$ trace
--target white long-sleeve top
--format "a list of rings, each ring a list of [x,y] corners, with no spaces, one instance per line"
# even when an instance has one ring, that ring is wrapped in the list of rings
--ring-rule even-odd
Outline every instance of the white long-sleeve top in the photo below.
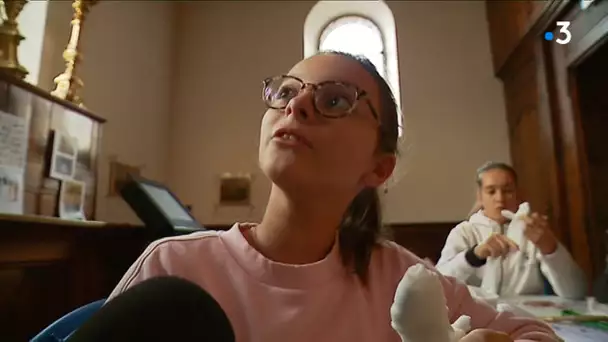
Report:
[[[507,234],[508,225],[501,225],[487,217],[480,211],[471,216],[469,220],[458,224],[449,234],[437,265],[437,269],[445,275],[454,277],[470,285],[481,286],[484,290],[503,296],[542,294],[545,290],[542,275],[546,277],[557,295],[565,298],[576,299],[584,298],[587,291],[585,275],[564,246],[560,244],[554,253],[547,255],[537,252],[532,243],[527,243],[526,249],[513,252],[508,255],[497,260],[488,259],[485,265],[478,267],[473,266],[465,259],[465,254],[476,245],[483,243],[493,233]],[[525,262],[517,263],[517,254],[524,253]],[[514,241],[520,246],[522,241]]]

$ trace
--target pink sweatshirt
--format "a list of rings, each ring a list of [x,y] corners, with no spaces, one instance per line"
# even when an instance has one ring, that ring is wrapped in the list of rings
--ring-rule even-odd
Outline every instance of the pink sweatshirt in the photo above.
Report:
[[[179,276],[200,285],[216,299],[227,314],[235,331],[236,342],[351,342],[355,341],[384,342],[400,342],[400,338],[390,325],[390,309],[397,286],[407,268],[422,261],[407,250],[392,242],[385,242],[372,255],[367,288],[363,286],[355,274],[347,273],[341,262],[338,245],[321,261],[305,265],[289,265],[271,261],[249,245],[242,232],[252,226],[247,224],[235,224],[228,232],[209,231],[162,239],[151,244],[130,268],[110,296],[114,297],[137,283],[156,276],[167,275]],[[518,341],[558,341],[549,327],[538,321],[515,317],[507,313],[498,313],[489,306],[474,301],[465,286],[451,278],[442,278],[451,322],[463,314],[472,316],[472,328],[484,327],[509,333]]]

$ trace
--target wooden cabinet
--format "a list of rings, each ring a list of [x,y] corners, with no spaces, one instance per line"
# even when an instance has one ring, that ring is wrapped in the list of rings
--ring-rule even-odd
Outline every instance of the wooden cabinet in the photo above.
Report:
[[[37,216],[16,216],[0,215],[0,341],[28,341],[44,328],[67,313],[87,303],[107,297],[129,267],[155,237],[145,227],[97,223],[69,222],[56,218],[44,218]]]
[[[596,133],[600,126],[608,124],[600,118],[607,117],[605,95],[598,95],[608,87],[608,73],[605,68],[590,66],[596,72],[584,72],[579,63],[605,58],[604,65],[608,65],[608,57],[598,57],[599,51],[608,49],[608,0],[598,0],[586,10],[581,10],[578,2],[554,1],[487,1],[487,14],[495,72],[503,82],[513,164],[519,175],[521,192],[525,199],[531,202],[533,209],[550,216],[553,229],[592,280],[603,268],[606,254],[605,221],[607,207],[597,204],[602,195],[603,184],[607,184],[608,174],[600,171],[608,169],[601,166],[608,163],[608,151],[597,146],[608,144],[608,135]],[[557,36],[556,21],[571,21],[572,41],[566,45],[544,40],[544,33],[551,30]],[[588,99],[586,108],[581,99]],[[594,161],[590,163],[590,154]]]
[[[105,120],[69,102],[54,97],[42,90],[29,84],[0,73],[0,110],[6,113],[29,119],[29,136],[25,177],[24,213],[30,215],[57,216],[57,203],[60,181],[48,177],[53,140],[53,131],[73,137],[76,144],[77,154],[74,179],[85,183],[85,213],[88,219],[95,219],[95,203],[97,183],[97,167],[101,137],[101,128]]]
[[[49,177],[54,131],[74,138],[74,149],[78,150],[75,162],[70,160],[75,171],[72,178],[85,184],[84,210],[88,219],[95,219],[95,202],[98,177],[97,171],[103,119],[69,102],[61,100],[38,88],[4,74],[0,73],[0,110],[5,114],[23,118],[29,123],[29,130],[24,180],[24,215],[0,215],[0,341],[27,341],[54,320],[81,305],[105,296],[152,238],[147,230],[142,227],[135,227],[64,221],[57,218],[60,181]]]

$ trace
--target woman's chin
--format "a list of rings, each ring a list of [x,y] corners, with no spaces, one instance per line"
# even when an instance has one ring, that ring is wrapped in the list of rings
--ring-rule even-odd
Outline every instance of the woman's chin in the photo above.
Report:
[[[279,161],[274,161],[270,163],[265,163],[261,162],[260,166],[263,172],[272,183],[284,189],[291,188],[300,188],[305,187],[311,183],[313,177],[311,177],[314,173],[306,171],[306,167],[295,162]]]
[[[294,165],[273,165],[267,168],[263,168],[264,173],[273,183],[278,185],[283,184],[287,185],[292,184],[297,184],[302,182],[304,177],[298,168],[294,167]]]

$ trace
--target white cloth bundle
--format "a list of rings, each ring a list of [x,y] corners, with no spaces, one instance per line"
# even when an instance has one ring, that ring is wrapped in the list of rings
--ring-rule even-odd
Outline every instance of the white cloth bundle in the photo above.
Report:
[[[528,245],[528,240],[525,235],[526,224],[523,217],[530,215],[531,210],[528,202],[523,202],[519,207],[517,212],[513,213],[507,210],[502,210],[501,213],[504,217],[511,220],[511,221],[508,227],[506,236],[518,244],[519,248],[519,252],[516,256],[516,265],[519,267],[523,267],[526,260],[526,253],[528,253],[528,263],[535,263],[535,257],[538,251],[537,247],[533,244],[530,248]],[[520,293],[525,285],[525,281],[530,278],[530,274],[524,274],[520,279],[515,289],[515,293]],[[526,272],[529,273],[536,270],[536,268],[528,267]]]
[[[515,258],[514,265],[519,268],[524,267],[526,253],[532,253],[529,255],[534,256],[536,253],[536,246],[528,247],[528,240],[525,236],[524,232],[526,228],[524,217],[530,214],[530,206],[528,202],[523,202],[519,207],[516,213],[506,210],[501,211],[502,216],[510,220],[509,226],[506,231],[506,236],[517,244],[520,250],[511,257]],[[485,291],[496,294],[501,294],[501,288],[503,281],[503,257],[490,257],[487,262],[484,278],[481,286]],[[519,281],[515,287],[513,293],[520,293],[525,285],[529,274],[525,274],[519,277]],[[533,263],[536,261],[532,256],[528,261]],[[535,269],[531,267],[528,271]]]
[[[530,211],[530,207],[529,203],[525,202],[519,206],[517,213],[506,210],[501,211],[502,216],[503,216],[511,221],[506,232],[506,236],[517,243],[519,243],[519,247],[522,252],[527,250],[527,245],[528,241],[524,234],[526,226],[524,219],[524,217],[529,215]],[[519,253],[517,256],[518,259],[517,264],[519,265],[523,265],[524,259],[524,253]]]
[[[393,328],[400,336],[403,342],[455,342],[461,339],[470,329],[470,316],[461,316],[450,326],[444,291],[438,275],[422,264],[416,264],[408,269],[399,284],[396,291],[393,304],[391,308],[391,323]]]

